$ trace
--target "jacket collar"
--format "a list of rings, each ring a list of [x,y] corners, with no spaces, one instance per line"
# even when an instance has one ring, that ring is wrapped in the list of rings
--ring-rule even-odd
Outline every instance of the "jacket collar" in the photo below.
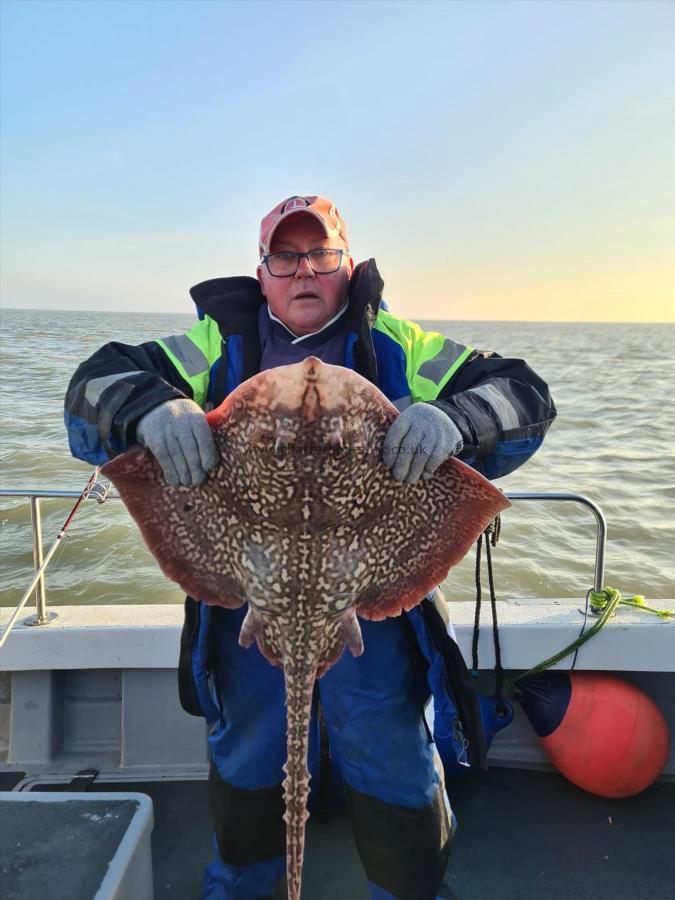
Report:
[[[190,294],[198,309],[217,322],[224,337],[230,334],[244,333],[257,328],[259,307],[265,302],[257,279],[249,276],[236,276],[206,280],[190,288]],[[370,258],[355,267],[350,283],[347,315],[350,330],[361,336],[365,328],[369,331],[372,327],[380,307],[383,284],[374,259]]]

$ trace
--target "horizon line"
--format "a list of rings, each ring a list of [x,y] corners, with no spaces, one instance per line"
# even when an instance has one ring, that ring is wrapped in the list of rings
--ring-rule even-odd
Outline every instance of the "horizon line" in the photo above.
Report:
[[[617,325],[675,325],[675,320],[646,321],[642,320],[575,320],[545,319],[496,319],[474,318],[440,318],[421,315],[417,317],[412,321],[472,322],[538,324]],[[82,309],[78,307],[64,308],[15,306],[0,304],[0,314],[4,310],[32,312],[67,312],[102,313],[120,315],[144,315],[156,316],[179,315],[190,316],[195,314],[190,312],[147,310],[143,311],[111,309]],[[410,317],[400,316],[406,319]]]

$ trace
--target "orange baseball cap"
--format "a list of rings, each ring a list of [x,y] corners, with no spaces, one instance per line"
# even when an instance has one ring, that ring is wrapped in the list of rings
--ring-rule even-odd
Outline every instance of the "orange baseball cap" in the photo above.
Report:
[[[320,221],[327,237],[340,237],[348,247],[346,225],[333,202],[321,196],[300,196],[296,195],[284,200],[272,209],[261,221],[259,247],[261,257],[268,253],[274,233],[279,224],[293,215],[301,214],[310,214]]]

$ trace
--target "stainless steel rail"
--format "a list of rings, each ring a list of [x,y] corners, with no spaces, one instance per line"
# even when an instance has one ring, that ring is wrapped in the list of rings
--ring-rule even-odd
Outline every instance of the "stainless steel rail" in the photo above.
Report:
[[[0,497],[17,497],[29,499],[30,505],[33,555],[35,570],[33,578],[16,607],[0,636],[0,649],[5,642],[21,611],[34,590],[36,595],[36,615],[25,620],[24,625],[45,625],[58,617],[57,613],[46,610],[46,592],[44,584],[44,573],[61,540],[70,521],[81,500],[95,499],[101,504],[110,497],[119,499],[119,495],[110,493],[109,486],[93,480],[97,469],[83,491],[38,490],[26,489],[0,489]],[[78,501],[71,512],[67,521],[45,557],[43,555],[40,500],[44,498],[74,498]]]
[[[527,500],[540,501],[552,501],[575,502],[589,508],[595,517],[597,528],[594,579],[594,591],[602,591],[604,584],[605,556],[607,537],[607,528],[606,521],[600,507],[584,495],[574,493],[556,492],[506,492],[506,497],[511,501]]]
[[[5,641],[21,610],[34,590],[36,594],[36,616],[25,623],[33,625],[43,625],[56,618],[56,613],[46,611],[46,593],[44,583],[44,572],[57,545],[55,543],[43,560],[40,500],[57,498],[64,499],[82,497],[82,491],[13,489],[0,489],[0,498],[18,497],[29,499],[30,503],[33,551],[35,573],[32,581],[15,610],[0,637],[0,648]],[[578,503],[590,509],[596,519],[597,529],[594,580],[594,590],[598,591],[602,590],[604,580],[605,554],[607,535],[607,528],[604,516],[598,505],[583,495],[574,493],[552,492],[506,492],[506,497],[511,501],[558,501]],[[85,498],[103,503],[107,499],[120,499],[118,494],[109,492],[109,487],[95,481]]]

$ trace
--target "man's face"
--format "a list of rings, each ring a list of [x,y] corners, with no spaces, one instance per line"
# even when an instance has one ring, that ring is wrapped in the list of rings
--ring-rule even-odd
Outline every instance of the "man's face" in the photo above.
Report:
[[[353,268],[353,260],[345,255],[342,266],[336,271],[328,274],[314,274],[307,259],[301,259],[296,274],[289,277],[273,277],[264,263],[259,266],[257,272],[262,291],[273,314],[298,336],[312,333],[319,330],[334,316],[347,300],[349,281]],[[275,231],[269,252],[293,251],[306,252],[321,248],[346,249],[343,241],[339,238],[326,238],[320,223],[313,216],[298,214],[281,223]]]

